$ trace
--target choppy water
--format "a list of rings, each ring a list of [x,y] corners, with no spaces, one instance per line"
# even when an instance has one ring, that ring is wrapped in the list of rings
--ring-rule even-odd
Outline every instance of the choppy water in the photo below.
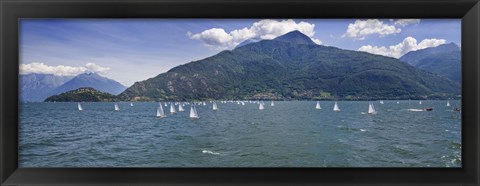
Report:
[[[196,106],[201,119],[193,120],[188,118],[189,106],[185,107],[186,111],[172,115],[164,108],[168,116],[162,119],[155,118],[157,103],[134,103],[133,108],[127,103],[119,103],[121,110],[115,113],[113,103],[82,103],[84,111],[77,111],[77,103],[22,103],[20,112],[19,155],[19,167],[461,167],[461,123],[460,112],[452,112],[451,108],[459,106],[460,101],[449,101],[453,107],[445,107],[446,101],[423,101],[422,106],[416,101],[385,101],[385,105],[374,101],[378,114],[374,115],[362,114],[368,110],[368,102],[360,101],[338,101],[341,112],[332,112],[333,102],[321,101],[322,110],[315,110],[315,101],[278,101],[273,108],[267,101],[264,111],[258,111],[258,104],[248,103],[244,106],[233,103],[218,103],[219,111],[212,111],[211,102],[204,106]],[[417,109],[431,107],[433,111],[414,112],[406,109]]]

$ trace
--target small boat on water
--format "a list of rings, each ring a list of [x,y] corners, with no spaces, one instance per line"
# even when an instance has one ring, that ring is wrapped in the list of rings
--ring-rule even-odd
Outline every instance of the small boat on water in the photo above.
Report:
[[[448,100],[446,106],[449,107],[450,107],[450,104]]]
[[[425,108],[422,110],[428,111],[432,111],[434,109],[432,108]]]
[[[130,106],[133,107],[133,103],[131,101]]]
[[[158,109],[157,107],[157,112],[156,116],[159,118],[163,118],[167,116],[165,114],[163,108],[161,104],[160,103]]]
[[[178,108],[179,106],[178,110],[179,112],[183,112],[184,110],[183,105],[181,104],[177,104],[179,105]]]
[[[172,114],[176,114],[176,109],[175,111],[174,103],[171,103],[170,106],[170,113]]]
[[[339,107],[337,102],[336,101],[333,109],[333,111],[338,112],[340,111]]]
[[[216,102],[213,102],[213,110],[215,111],[219,110],[218,109]]]
[[[77,107],[78,105],[78,110],[81,111],[83,111],[83,109],[80,103],[78,103]]]
[[[114,108],[115,111],[119,111],[120,109],[117,103],[115,103]]]
[[[265,109],[264,106],[263,102],[261,103],[259,103],[259,110],[264,110]]]
[[[368,114],[376,114],[377,112],[373,104],[374,103],[369,103]]]
[[[271,102],[271,106],[274,106],[274,102],[272,100]]]
[[[380,104],[384,104],[383,100],[380,100]]]
[[[315,109],[316,108],[317,109],[321,109],[321,106],[319,101],[317,101]]]
[[[191,106],[189,118],[194,119],[198,119],[199,117],[196,109],[194,104],[191,105]]]
[[[422,101],[419,101],[419,104],[422,104]]]
[[[453,108],[452,111],[455,112],[460,112],[462,110],[459,108]]]

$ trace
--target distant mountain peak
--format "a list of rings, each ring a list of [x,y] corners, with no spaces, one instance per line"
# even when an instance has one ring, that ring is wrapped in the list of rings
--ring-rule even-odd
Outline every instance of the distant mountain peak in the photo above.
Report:
[[[313,42],[310,37],[307,36],[301,32],[297,30],[295,30],[287,33],[272,40],[277,41],[286,42],[296,44],[312,45],[316,45],[317,44]]]

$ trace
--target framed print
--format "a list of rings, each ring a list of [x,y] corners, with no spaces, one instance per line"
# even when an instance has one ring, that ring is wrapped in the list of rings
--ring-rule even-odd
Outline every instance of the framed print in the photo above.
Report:
[[[479,1],[337,1],[310,1],[300,2],[278,1],[239,2],[223,1],[147,1],[143,2],[125,1],[2,1],[1,106],[1,183],[5,185],[98,184],[183,184],[187,185],[206,184],[298,185],[307,184],[360,185],[408,185],[415,184],[478,185],[478,97]]]

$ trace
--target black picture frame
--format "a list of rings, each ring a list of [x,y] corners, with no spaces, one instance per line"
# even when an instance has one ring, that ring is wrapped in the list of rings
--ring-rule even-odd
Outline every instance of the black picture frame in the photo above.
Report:
[[[479,185],[479,163],[480,147],[479,113],[480,11],[480,4],[478,0],[324,0],[303,0],[299,1],[263,0],[256,1],[250,0],[241,1],[227,0],[144,0],[140,1],[128,0],[106,0],[102,1],[86,0],[0,0],[0,54],[1,58],[0,69],[0,185],[119,185],[241,185],[249,184],[256,185]],[[462,168],[18,168],[18,80],[19,70],[18,23],[20,18],[458,18],[462,20]]]

